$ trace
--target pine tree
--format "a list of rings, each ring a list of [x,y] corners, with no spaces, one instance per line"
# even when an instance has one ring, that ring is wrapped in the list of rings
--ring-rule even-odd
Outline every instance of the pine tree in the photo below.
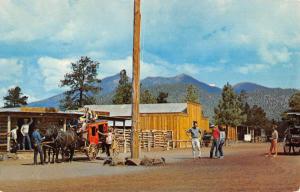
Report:
[[[16,86],[15,88],[12,88],[8,90],[8,95],[2,98],[6,101],[4,105],[5,108],[14,107],[19,107],[23,105],[27,105],[28,96],[22,96],[23,94],[20,87]]]
[[[290,97],[289,102],[289,106],[292,110],[299,111],[300,111],[300,92],[296,92],[295,94]]]
[[[142,92],[140,101],[142,105],[143,104],[152,104],[157,102],[155,97],[153,96],[149,90],[146,90]]]
[[[164,92],[159,92],[158,97],[156,99],[157,103],[168,103],[167,99],[168,97],[168,93]]]
[[[122,70],[120,73],[120,78],[118,87],[116,89],[115,94],[113,97],[113,103],[116,104],[130,104],[132,100],[132,86],[127,75],[126,70]]]
[[[243,122],[245,121],[245,115],[242,114],[243,110],[242,112],[241,106],[242,106],[241,102],[238,97],[234,92],[233,88],[232,87],[228,82],[223,88],[221,98],[218,105],[215,109],[215,113],[214,120],[215,118],[215,123],[219,125],[225,125],[227,134],[225,135],[228,135],[228,127],[230,126],[235,127],[239,125]]]
[[[61,87],[69,87],[69,90],[64,93],[65,98],[61,102],[61,108],[66,109],[75,109],[85,106],[83,105],[93,104],[95,103],[95,99],[93,95],[97,94],[101,89],[99,86],[101,80],[97,78],[98,73],[97,72],[99,65],[99,63],[91,60],[89,57],[81,57],[80,60],[75,63],[71,63],[71,67],[72,71],[69,73],[65,74],[64,78],[61,82]]]
[[[191,85],[189,85],[186,90],[186,95],[184,101],[186,102],[190,102],[199,103],[199,92],[196,88],[195,86]]]
[[[72,110],[77,109],[77,108],[73,101],[71,96],[69,95],[65,95],[65,97],[62,101],[61,99],[60,105],[60,109],[65,110]]]
[[[255,105],[247,111],[247,116],[246,120],[244,124],[247,126],[251,127],[256,128],[266,129],[270,127],[270,121],[267,119],[265,111],[260,107],[256,105]]]

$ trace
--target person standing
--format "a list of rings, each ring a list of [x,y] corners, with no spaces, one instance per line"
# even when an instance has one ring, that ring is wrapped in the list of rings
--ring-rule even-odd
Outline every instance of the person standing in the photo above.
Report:
[[[17,138],[17,132],[19,129],[19,127],[17,126],[9,132],[8,135],[11,135],[11,139],[13,143],[12,150],[12,151],[17,152],[18,149],[19,151],[19,144]]]
[[[42,165],[44,164],[44,161],[42,147],[42,140],[43,140],[39,131],[37,128],[34,128],[34,131],[32,135],[34,143],[34,165],[37,165],[37,156],[39,152],[40,156],[40,160]]]
[[[25,150],[25,141],[26,139],[29,147],[29,150],[32,150],[31,141],[30,142],[29,131],[30,126],[33,122],[33,121],[32,117],[30,121],[28,124],[28,119],[24,119],[24,123],[21,128],[21,132],[23,136],[23,140],[22,144],[23,146],[23,150]]]
[[[201,148],[199,139],[201,138],[201,131],[199,127],[198,129],[198,125],[197,121],[194,121],[193,123],[193,127],[187,130],[186,132],[187,134],[190,133],[192,138],[192,145],[193,157],[195,160],[196,156],[196,148],[198,151],[198,157],[200,160],[201,156]]]
[[[220,134],[219,130],[217,126],[214,126],[214,128],[212,133],[213,141],[212,139],[212,144],[210,152],[210,158],[213,158],[213,154],[215,150],[215,158],[216,158],[220,157],[218,155],[218,150],[219,144]]]
[[[272,130],[271,144],[270,149],[268,155],[269,156],[271,156],[274,150],[275,154],[272,156],[275,157],[277,156],[277,151],[279,150],[277,150],[278,134],[277,129],[276,131],[277,126],[275,125],[273,125]]]
[[[109,158],[110,156],[110,151],[113,140],[113,135],[112,128],[110,128],[109,127],[108,132],[106,135],[106,145],[105,143],[106,149],[106,153]]]
[[[219,126],[220,136],[220,140],[218,149],[220,156],[221,160],[222,159],[224,158],[223,147],[225,143],[226,136],[225,129],[222,128],[222,126]]]
[[[107,133],[103,133],[99,131],[97,132],[101,135],[105,136],[105,143],[104,143],[101,145],[105,147],[101,149],[103,150],[104,148],[108,158],[109,156],[110,158],[110,151],[113,141],[113,130],[110,126],[108,129],[108,132]]]

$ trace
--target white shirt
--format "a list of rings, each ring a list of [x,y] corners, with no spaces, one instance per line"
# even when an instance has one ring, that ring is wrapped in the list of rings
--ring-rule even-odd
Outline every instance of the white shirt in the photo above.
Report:
[[[29,132],[29,124],[24,124],[21,128],[21,132],[24,137],[26,133],[27,135]]]
[[[225,131],[220,131],[220,140],[223,139],[225,140],[226,136],[226,135]]]
[[[113,135],[110,131],[107,135],[106,140],[106,144],[112,144],[113,139]]]
[[[11,132],[12,138],[13,140],[17,140],[17,128],[13,129]]]

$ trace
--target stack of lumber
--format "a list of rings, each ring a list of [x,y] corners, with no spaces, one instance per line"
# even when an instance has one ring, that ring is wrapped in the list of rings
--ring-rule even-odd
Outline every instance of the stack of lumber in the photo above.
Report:
[[[121,149],[124,151],[124,145],[126,140],[126,151],[129,151],[130,149],[131,132],[131,130],[129,129],[125,129],[125,133],[124,134],[124,129],[115,129],[115,136],[118,141],[119,147]]]
[[[152,148],[154,144],[153,137],[153,132],[149,131],[142,131],[144,132],[140,132],[139,136],[142,149],[143,148],[147,148],[149,144]]]
[[[154,148],[160,147],[164,148],[167,147],[168,141],[172,141],[172,131],[164,131],[150,130],[147,130],[139,132],[139,136],[141,147],[145,149],[149,147]],[[129,129],[125,129],[125,135],[124,133],[124,129],[115,129],[115,136],[118,141],[119,147],[123,152],[124,150],[124,143],[126,139],[126,151],[130,151],[131,135],[131,130]]]

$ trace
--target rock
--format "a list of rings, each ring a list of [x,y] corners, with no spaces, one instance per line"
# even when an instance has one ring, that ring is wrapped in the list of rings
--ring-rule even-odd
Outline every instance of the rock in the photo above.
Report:
[[[0,161],[2,161],[6,160],[6,155],[3,153],[1,153],[0,156]]]
[[[112,158],[110,158],[112,157],[108,158],[104,161],[103,165],[118,166],[124,166],[125,164],[124,160],[121,159],[116,157]]]
[[[15,153],[8,153],[7,156],[8,160],[9,159],[17,160],[18,158],[17,154]]]
[[[136,166],[140,165],[140,160],[136,159],[130,159],[126,158],[125,161],[126,159],[125,164],[125,165],[130,166]]]
[[[152,159],[149,158],[145,156],[142,160],[141,159],[140,165],[145,166],[152,166],[153,164]]]
[[[163,158],[163,157],[159,159],[155,158],[152,159],[145,156],[141,161],[140,165],[145,166],[154,166],[165,165],[165,158]]]
[[[110,165],[112,162],[112,158],[106,158],[104,161],[103,165],[105,166],[106,165]]]
[[[113,166],[124,166],[125,164],[125,163],[122,159],[115,157],[114,159],[113,157],[110,165]]]
[[[164,167],[165,163],[166,165],[165,158],[162,157],[161,159],[153,159],[153,165],[156,166],[163,165]]]

